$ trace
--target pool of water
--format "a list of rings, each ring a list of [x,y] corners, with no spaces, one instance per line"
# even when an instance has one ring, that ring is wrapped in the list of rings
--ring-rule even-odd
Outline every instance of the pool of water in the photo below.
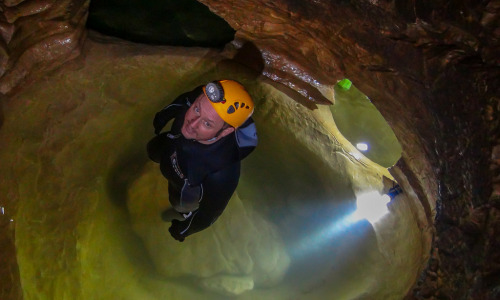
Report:
[[[5,120],[0,132],[2,143],[0,159],[6,180],[0,182],[1,200],[16,204],[11,224],[15,235],[16,257],[19,268],[20,286],[25,299],[220,299],[231,296],[241,299],[323,299],[335,294],[335,299],[401,299],[415,279],[421,261],[419,229],[412,215],[412,208],[401,198],[393,204],[391,213],[379,224],[373,225],[363,221],[345,226],[335,232],[327,230],[355,208],[356,196],[365,190],[384,190],[383,176],[391,178],[386,169],[364,157],[337,131],[329,106],[312,111],[292,100],[267,83],[261,82],[247,73],[221,65],[217,53],[210,50],[99,43],[89,40],[84,48],[85,55],[27,88],[5,104]],[[159,212],[168,206],[165,181],[154,164],[146,160],[145,145],[153,135],[152,119],[155,113],[180,93],[210,80],[229,76],[246,84],[256,103],[255,117],[261,142],[255,152],[243,162],[240,184],[226,211],[213,226],[178,243],[168,235],[168,224],[160,221]]]

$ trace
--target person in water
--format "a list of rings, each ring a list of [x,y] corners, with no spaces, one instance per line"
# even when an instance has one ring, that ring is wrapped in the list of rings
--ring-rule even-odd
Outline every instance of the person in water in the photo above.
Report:
[[[232,80],[218,80],[199,87],[178,97],[172,103],[156,113],[153,123],[156,136],[146,145],[149,158],[159,164],[161,172],[168,181],[169,200],[172,206],[161,214],[163,220],[171,223],[169,231],[173,238],[181,242],[188,236],[205,229],[215,222],[225,209],[238,184],[240,173],[240,162],[254,150],[257,144],[257,135],[255,123],[251,117],[254,110],[254,104],[249,94],[241,84]],[[161,132],[170,119],[174,119],[170,132]]]

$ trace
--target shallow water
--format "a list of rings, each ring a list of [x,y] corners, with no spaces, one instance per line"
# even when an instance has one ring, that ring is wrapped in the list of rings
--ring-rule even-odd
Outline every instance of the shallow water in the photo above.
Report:
[[[402,149],[390,127],[380,113],[367,97],[353,85],[350,89],[344,89],[336,85],[335,90],[336,97],[334,105],[330,107],[336,124],[343,135],[354,145],[361,143],[367,144],[368,150],[362,152],[366,157],[380,165],[388,168],[394,165],[398,161],[401,156]]]

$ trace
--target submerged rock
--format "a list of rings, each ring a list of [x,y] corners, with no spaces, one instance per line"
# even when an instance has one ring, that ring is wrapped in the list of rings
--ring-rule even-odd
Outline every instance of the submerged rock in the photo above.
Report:
[[[276,226],[263,218],[252,207],[251,199],[240,199],[237,193],[232,197],[225,211],[211,227],[190,236],[183,243],[173,240],[168,231],[170,224],[162,221],[160,217],[161,211],[168,207],[168,198],[167,181],[163,178],[155,164],[148,164],[142,176],[130,187],[128,206],[134,230],[142,238],[159,273],[169,277],[180,277],[188,275],[205,279],[206,284],[212,286],[214,282],[231,282],[235,278],[249,278],[252,286],[267,287],[272,286],[280,282],[288,268],[290,261],[283,242]],[[208,280],[213,277],[219,279]],[[248,282],[243,285],[249,287]]]
[[[204,279],[200,282],[200,286],[207,290],[216,292],[230,296],[236,296],[254,288],[254,283],[253,279],[249,276],[240,277],[234,276],[220,275],[222,276],[215,276],[210,278]]]

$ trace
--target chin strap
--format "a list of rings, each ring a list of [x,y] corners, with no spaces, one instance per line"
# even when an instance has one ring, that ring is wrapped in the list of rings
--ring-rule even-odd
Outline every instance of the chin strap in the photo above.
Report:
[[[205,140],[203,141],[206,142],[210,142],[214,141],[218,139],[220,135],[227,127],[225,128],[224,129],[224,125],[216,134],[213,138]]]
[[[217,136],[215,137],[214,137],[210,139],[205,140],[201,140],[191,139],[191,141],[196,142],[210,142],[214,141],[219,137]]]

